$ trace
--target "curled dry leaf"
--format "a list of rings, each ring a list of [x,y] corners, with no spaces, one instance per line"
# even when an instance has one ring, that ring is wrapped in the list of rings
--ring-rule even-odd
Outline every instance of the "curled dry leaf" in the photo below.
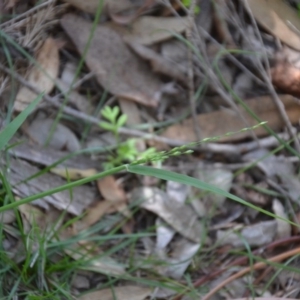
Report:
[[[202,134],[202,138],[221,136],[221,137],[218,141],[222,142],[237,141],[251,136],[251,131],[246,131],[228,136],[222,136],[229,132],[233,132],[246,127],[256,125],[257,121],[252,118],[243,108],[240,108],[240,114],[239,115],[229,109],[216,111],[211,113],[201,114],[197,116],[197,122]],[[245,103],[260,119],[268,122],[268,126],[274,130],[278,130],[286,126],[281,117],[275,104],[270,96],[262,96],[246,101]],[[178,124],[170,126],[162,135],[165,137],[182,141],[186,143],[197,141],[197,136],[194,131],[194,127],[192,117]],[[281,95],[280,97],[285,107],[288,116],[292,124],[297,124],[299,120],[300,110],[300,105],[296,103],[293,97],[288,95]],[[256,136],[262,136],[267,134],[266,130],[261,126],[255,130]],[[241,114],[246,119],[247,125],[242,121],[240,116]]]
[[[139,203],[141,207],[150,211],[156,214],[177,231],[183,236],[194,242],[198,243],[201,239],[203,232],[203,226],[197,215],[190,206],[182,204],[170,199],[166,193],[157,188],[144,187],[146,188],[138,188],[134,190],[132,194],[131,201]]]
[[[99,83],[110,92],[120,97],[139,102],[148,106],[157,106],[161,96],[162,83],[153,73],[149,71],[149,68],[145,62],[131,52],[117,33],[111,29],[102,25],[98,25],[95,31],[88,51],[86,55],[86,62],[91,71],[93,71]],[[85,48],[92,30],[92,23],[81,18],[71,14],[67,14],[61,20],[62,26],[71,38],[81,54],[83,54]]]
[[[59,56],[58,47],[54,39],[48,38],[44,43],[39,52],[36,59],[36,65],[30,70],[28,78],[28,82],[36,87],[38,90],[47,94],[53,89],[55,81],[57,77],[59,69]],[[14,105],[14,109],[17,111],[23,111],[38,95],[23,85],[20,89],[16,97]]]
[[[244,0],[246,1],[241,1],[247,5],[245,5],[250,11],[259,24],[284,43],[295,49],[300,50],[300,19],[298,15],[296,10],[291,7],[287,2],[280,0],[274,0],[270,1],[266,0]]]

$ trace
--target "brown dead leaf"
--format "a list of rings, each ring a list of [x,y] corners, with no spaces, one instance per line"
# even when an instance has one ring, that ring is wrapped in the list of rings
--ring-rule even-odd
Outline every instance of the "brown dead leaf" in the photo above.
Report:
[[[152,72],[149,72],[149,68],[145,62],[131,52],[125,44],[120,36],[113,30],[102,25],[98,25],[96,29],[88,51],[86,57],[86,62],[90,69],[95,74],[98,81],[103,87],[113,94],[131,100],[136,101],[149,106],[156,106],[160,100],[162,83]],[[83,53],[89,38],[93,24],[75,15],[67,14],[61,20],[62,26],[71,38],[81,54]]]
[[[57,77],[59,69],[59,56],[58,47],[54,39],[48,38],[44,43],[39,52],[36,59],[37,64],[30,70],[28,78],[28,82],[36,87],[39,91],[44,92],[47,94],[52,90],[54,86],[54,82]],[[38,95],[23,85],[19,91],[16,97],[14,105],[14,109],[17,111],[23,111]]]
[[[246,7],[250,9],[251,12],[259,24],[284,43],[295,49],[300,50],[300,19],[298,15],[296,10],[290,7],[288,3],[281,0],[247,0],[243,3],[247,3]]]
[[[116,181],[114,177],[112,176],[107,176],[102,179],[98,179],[97,183],[99,190],[104,198],[108,201],[112,202],[119,212],[123,214],[124,216],[128,217],[132,216],[127,206],[127,197],[124,191]]]
[[[160,55],[153,50],[149,48],[138,43],[132,42],[130,40],[129,44],[132,49],[140,56],[145,59],[150,61],[151,62],[152,70],[155,72],[163,74],[171,77],[180,81],[182,84],[187,85],[187,74],[185,68],[180,65],[176,64],[165,59]]]
[[[251,131],[240,132],[240,133],[229,136],[223,136],[225,133],[233,132],[246,127],[245,124],[237,114],[229,109],[198,115],[197,120],[203,138],[208,137],[222,136],[222,137],[217,141],[222,142],[237,141],[251,136]],[[269,122],[266,124],[272,129],[276,131],[282,129],[285,125],[279,113],[275,104],[270,96],[264,96],[245,101],[245,103],[261,120]],[[194,132],[193,120],[191,118],[184,121],[180,124],[170,126],[162,135],[165,137],[182,141],[186,143],[192,142],[197,140],[197,136]],[[280,97],[285,107],[288,116],[292,124],[298,124],[300,113],[300,105],[296,103],[292,96],[286,95],[281,95]],[[249,126],[257,125],[257,123],[244,109],[240,107],[241,114],[246,120]],[[255,130],[256,136],[262,136],[267,134],[264,128],[261,126]]]
[[[163,17],[143,16],[134,21],[129,28],[110,22],[106,26],[114,30],[120,34],[127,41],[144,45],[150,45],[164,41],[174,37],[174,34],[182,33],[187,29],[188,25],[188,21],[187,17],[169,17],[165,18]]]
[[[91,207],[87,209],[86,213],[83,218],[74,224],[75,227],[78,232],[86,229],[100,220],[105,214],[115,212],[118,210],[114,207],[115,204],[110,201],[106,200],[104,201],[100,201]]]
[[[52,168],[50,171],[55,174],[67,179],[76,180],[78,179],[85,178],[95,175],[97,172],[97,170],[95,169],[87,169],[83,170],[74,168]]]
[[[114,287],[111,289],[105,289],[89,293],[86,294],[80,297],[79,298],[79,299],[84,300],[100,300],[98,299],[105,300],[143,300],[150,295],[151,291],[151,288],[147,287],[135,286],[131,286],[127,285],[129,286],[120,286]]]

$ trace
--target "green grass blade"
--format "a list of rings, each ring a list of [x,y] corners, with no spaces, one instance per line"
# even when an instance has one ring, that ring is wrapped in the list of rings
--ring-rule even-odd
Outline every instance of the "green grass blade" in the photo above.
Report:
[[[42,98],[44,94],[40,94],[31,104],[29,104],[27,108],[23,111],[11,122],[0,132],[0,150],[3,150],[7,145],[9,141],[13,136],[26,119],[28,116],[34,109]]]
[[[142,175],[151,176],[164,180],[172,181],[184,184],[191,186],[210,192],[221,195],[225,197],[235,201],[245,206],[252,208],[273,218],[280,219],[285,221],[295,226],[299,227],[300,226],[294,223],[289,220],[282,218],[270,212],[252,204],[238,197],[215,186],[192,177],[165,170],[155,168],[146,166],[132,165],[127,165],[126,168],[128,172],[134,173]]]

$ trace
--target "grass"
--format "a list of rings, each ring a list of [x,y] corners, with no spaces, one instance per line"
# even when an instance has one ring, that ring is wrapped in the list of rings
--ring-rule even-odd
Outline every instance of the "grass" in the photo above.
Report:
[[[209,290],[208,285],[199,287],[193,286],[195,274],[205,263],[207,268],[214,259],[210,252],[215,251],[218,245],[214,245],[209,248],[201,247],[194,259],[192,265],[185,274],[183,280],[174,280],[167,276],[160,275],[157,271],[157,266],[166,265],[165,261],[150,256],[146,258],[139,249],[142,240],[155,237],[155,227],[150,227],[133,234],[120,234],[120,229],[129,221],[120,214],[106,216],[94,225],[80,232],[69,233],[69,228],[74,228],[82,216],[72,218],[65,212],[59,212],[53,216],[37,209],[34,216],[35,209],[29,205],[32,214],[28,214],[25,218],[20,206],[28,205],[33,201],[64,190],[69,190],[71,195],[74,187],[89,183],[109,175],[113,175],[121,172],[154,177],[166,181],[173,181],[194,187],[202,191],[221,195],[244,206],[255,210],[271,218],[280,219],[298,227],[295,223],[277,216],[230,193],[210,184],[186,175],[143,165],[149,161],[156,161],[178,156],[190,154],[189,147],[197,146],[202,143],[214,141],[221,137],[211,137],[183,147],[177,147],[167,152],[156,153],[147,159],[137,161],[133,163],[121,165],[90,177],[67,183],[59,187],[20,199],[15,196],[9,181],[9,170],[1,170],[2,188],[0,192],[1,202],[0,213],[4,214],[12,210],[17,218],[12,226],[1,224],[0,259],[0,299],[74,299],[72,282],[80,274],[86,275],[92,269],[96,284],[92,288],[113,288],[124,282],[136,283],[155,288],[167,288],[178,294],[188,294],[196,300]],[[41,99],[41,94],[31,105],[11,122],[7,126],[0,134],[0,149],[4,155],[8,148],[13,146],[8,143],[19,128]],[[256,261],[262,261],[277,268],[272,278],[264,285],[266,291],[280,271],[285,270],[300,273],[298,269],[289,265],[296,257],[291,258],[285,263],[271,263],[258,256],[253,255],[247,241],[245,241],[246,252],[229,251],[232,256],[248,256],[250,266],[254,265]],[[279,139],[280,145],[273,153],[280,151],[284,148],[294,155],[298,155],[289,143]],[[244,106],[250,115],[260,123],[263,121],[253,114],[242,100],[233,95],[237,102]],[[191,48],[201,61],[203,59],[196,48],[181,37],[177,36]],[[139,214],[138,203],[132,203],[130,208],[134,215]],[[93,23],[95,30],[101,11],[100,5]],[[76,70],[76,77],[80,72],[84,62],[84,54]],[[51,165],[33,176],[37,177],[50,170],[55,165]],[[233,94],[232,89],[221,78],[222,84],[229,93]],[[271,135],[278,137],[266,124],[258,124],[264,126]],[[265,190],[258,191],[278,196],[273,191]],[[248,165],[250,170],[258,161]],[[35,61],[25,52],[30,62]],[[156,123],[157,128],[167,123]],[[58,123],[62,111],[60,111],[56,120]],[[247,169],[241,169],[236,174],[243,173]],[[22,48],[14,43],[15,47],[24,52]],[[250,289],[254,296],[254,287],[250,285]],[[90,152],[88,148],[78,153]],[[89,47],[89,42],[86,47],[85,55]],[[66,94],[63,106],[67,103]],[[10,253],[12,248],[17,253]],[[94,36],[92,31],[89,40]],[[247,128],[236,131],[250,130]],[[219,77],[222,74],[217,69]],[[8,41],[13,42],[3,35]]]

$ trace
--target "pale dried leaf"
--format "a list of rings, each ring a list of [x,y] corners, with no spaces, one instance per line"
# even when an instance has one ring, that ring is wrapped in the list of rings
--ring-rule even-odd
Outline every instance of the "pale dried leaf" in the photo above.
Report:
[[[95,31],[88,51],[86,57],[86,62],[91,71],[95,74],[98,81],[105,89],[119,97],[139,102],[145,105],[152,106],[157,106],[161,96],[163,83],[150,71],[146,63],[132,53],[125,44],[120,36],[116,32],[109,28],[102,25],[98,25]],[[71,14],[67,14],[61,20],[62,26],[71,38],[81,54],[83,53],[89,38],[93,24],[81,18]]]
[[[298,15],[296,10],[290,7],[288,3],[280,0],[272,0],[271,2],[267,0],[245,0],[246,6],[251,12],[254,16],[258,23],[275,36],[284,43],[295,49],[300,50],[300,19]]]
[[[221,167],[216,167],[213,165],[208,165],[200,164],[195,171],[194,176],[200,180],[215,186],[227,192],[229,192],[232,185],[233,176],[232,172]],[[225,196],[215,194],[214,192],[209,194],[203,197],[204,202],[208,204],[207,206],[210,207],[214,206],[218,207],[222,207],[223,204],[226,198]]]
[[[79,298],[79,299],[84,300],[100,300],[98,299],[105,300],[143,300],[150,295],[151,291],[151,288],[147,287],[136,286],[132,286],[128,285],[129,286],[115,286],[111,289],[105,289],[90,293],[88,293],[80,297]]]
[[[166,269],[164,273],[167,276],[169,276],[176,279],[180,279],[190,264],[194,256],[200,248],[200,244],[198,243],[194,243],[189,241],[184,238],[177,239],[173,246],[174,249],[172,253],[172,257],[171,258],[167,258],[167,260],[169,264]]]
[[[131,200],[140,203],[141,207],[150,211],[156,214],[160,217],[182,235],[190,240],[196,242],[200,242],[203,230],[201,221],[199,221],[197,216],[195,212],[187,205],[180,204],[175,201],[170,199],[166,193],[157,188],[144,187],[146,188],[138,188],[133,191]]]
[[[166,247],[172,239],[174,236],[176,232],[173,228],[167,225],[161,218],[157,218],[156,221],[156,250],[159,255],[162,254],[164,254],[164,251]]]
[[[277,223],[277,230],[276,239],[286,238],[290,236],[291,236],[291,224],[288,223],[288,217],[282,204],[278,199],[274,199],[272,204],[272,208],[275,214],[280,217],[285,219],[286,221],[279,219],[275,219]]]
[[[232,230],[219,230],[217,233],[217,241],[220,245],[224,245],[229,244],[235,247],[245,247],[245,243],[249,244],[249,246],[261,246],[272,242],[275,237],[277,230],[277,222],[274,220],[270,221],[265,221],[252,225],[243,228],[239,234],[236,233]]]
[[[58,124],[54,127],[54,131],[49,142],[49,147],[58,150],[66,150],[70,152],[74,152],[80,150],[81,146],[75,134],[68,128],[62,124]],[[31,139],[35,141],[38,145],[43,146],[47,143],[48,139],[50,136],[51,130],[55,120],[51,119],[45,119],[38,117],[31,123],[27,130],[28,133]]]
[[[35,86],[38,90],[47,94],[53,89],[55,81],[58,75],[59,67],[59,50],[57,45],[54,39],[48,38],[44,43],[39,52],[36,59],[37,64],[31,69],[27,80],[31,84]],[[14,105],[14,109],[17,111],[23,111],[38,95],[23,85],[19,91],[16,97]]]

